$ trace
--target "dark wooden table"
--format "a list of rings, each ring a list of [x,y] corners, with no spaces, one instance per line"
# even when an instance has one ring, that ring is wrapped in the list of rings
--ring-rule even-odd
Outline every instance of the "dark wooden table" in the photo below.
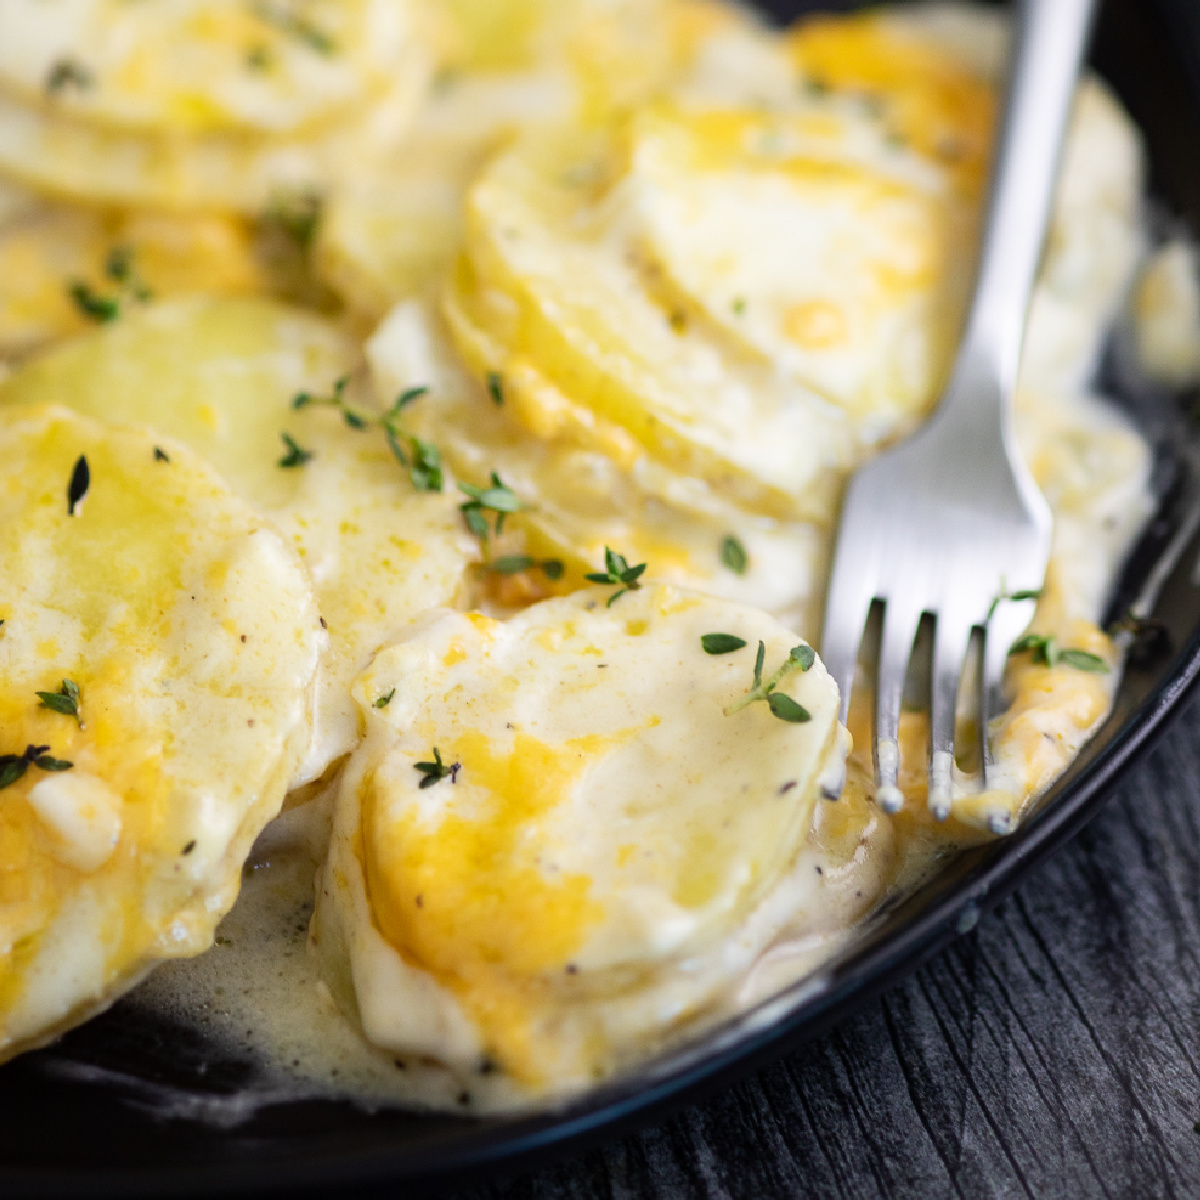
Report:
[[[1079,836],[947,952],[821,1039],[752,1078],[642,1133],[531,1174],[461,1193],[455,1200],[541,1200],[552,1197],[659,1198],[674,1197],[1167,1197],[1200,1195],[1200,959],[1200,700],[1194,700],[1156,749],[1124,778],[1107,807]]]

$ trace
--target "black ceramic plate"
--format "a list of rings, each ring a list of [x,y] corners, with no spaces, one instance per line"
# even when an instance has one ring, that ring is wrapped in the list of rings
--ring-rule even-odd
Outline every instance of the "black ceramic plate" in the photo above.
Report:
[[[1121,395],[1160,447],[1161,517],[1129,569],[1112,613],[1122,612],[1172,549],[1152,614],[1157,624],[1135,645],[1112,718],[1036,813],[1013,837],[962,855],[947,871],[882,918],[856,948],[821,974],[819,985],[803,982],[776,1000],[561,1112],[528,1120],[477,1120],[387,1112],[369,1116],[348,1103],[308,1102],[269,1107],[236,1127],[154,1116],[153,1098],[162,1087],[203,1099],[236,1094],[252,1068],[223,1056],[191,1031],[148,1019],[131,1005],[120,1005],[47,1049],[0,1069],[0,1193],[100,1195],[297,1192],[387,1184],[439,1189],[502,1165],[510,1167],[651,1118],[778,1055],[843,1017],[859,1003],[948,944],[1099,810],[1117,777],[1178,707],[1200,672],[1200,594],[1190,580],[1200,549],[1188,523],[1200,495],[1188,457],[1195,443],[1177,399],[1138,392],[1121,376],[1119,352],[1108,356],[1106,388]],[[1192,0],[1108,0],[1098,29],[1092,61],[1116,88],[1149,139],[1155,193],[1170,211],[1200,230],[1200,13]],[[790,18],[811,5],[775,0],[774,15]]]

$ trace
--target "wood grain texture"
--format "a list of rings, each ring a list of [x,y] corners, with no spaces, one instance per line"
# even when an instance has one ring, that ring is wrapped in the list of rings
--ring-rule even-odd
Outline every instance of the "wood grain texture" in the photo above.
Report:
[[[1200,1195],[1200,980],[1200,702],[1194,700],[1164,740],[1123,782],[1098,819],[950,950],[821,1039],[758,1075],[639,1134],[531,1174],[459,1193],[455,1200],[548,1200],[552,1197],[654,1200],[677,1197],[1159,1197]]]

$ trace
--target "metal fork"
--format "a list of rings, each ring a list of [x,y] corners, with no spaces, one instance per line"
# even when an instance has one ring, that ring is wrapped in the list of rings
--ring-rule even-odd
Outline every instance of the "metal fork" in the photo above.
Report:
[[[929,809],[939,821],[949,816],[953,792],[955,723],[961,680],[974,629],[982,630],[982,669],[975,672],[985,789],[994,768],[987,738],[988,720],[1000,710],[1002,675],[1009,648],[1030,617],[1030,604],[995,603],[999,597],[1042,588],[1050,550],[1051,515],[1014,442],[1011,409],[1030,296],[1050,214],[1065,129],[1089,31],[1095,0],[1021,0],[1017,7],[1008,98],[997,150],[974,300],[951,379],[932,420],[908,441],[861,468],[848,486],[842,512],[826,605],[822,657],[841,690],[841,718],[848,717],[858,651],[874,603],[884,605],[875,697],[876,802],[888,812],[900,809],[898,723],[910,659],[923,613],[935,618],[930,686]],[[840,794],[840,779],[825,789],[831,799]]]

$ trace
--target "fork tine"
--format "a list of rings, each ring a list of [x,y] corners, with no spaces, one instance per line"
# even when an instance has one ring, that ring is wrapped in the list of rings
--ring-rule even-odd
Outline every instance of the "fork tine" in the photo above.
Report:
[[[968,618],[954,609],[946,609],[937,616],[932,675],[930,730],[931,735],[928,783],[928,809],[937,821],[944,821],[949,817],[952,805],[955,729],[958,697],[964,664],[972,627]]]
[[[898,784],[900,762],[899,739],[899,721],[905,681],[920,616],[920,612],[889,598],[885,608],[883,631],[876,686],[875,731],[875,752],[877,779],[876,802],[885,812],[894,813],[903,808],[904,798]]]
[[[869,589],[859,579],[852,579],[849,587],[843,586],[827,609],[821,641],[821,657],[830,675],[838,686],[840,703],[839,720],[843,726],[847,724],[860,645],[870,613],[871,601]],[[820,785],[823,798],[833,802],[840,798],[845,784],[846,772],[844,758],[838,768],[821,777]],[[847,594],[852,589],[855,594]]]

